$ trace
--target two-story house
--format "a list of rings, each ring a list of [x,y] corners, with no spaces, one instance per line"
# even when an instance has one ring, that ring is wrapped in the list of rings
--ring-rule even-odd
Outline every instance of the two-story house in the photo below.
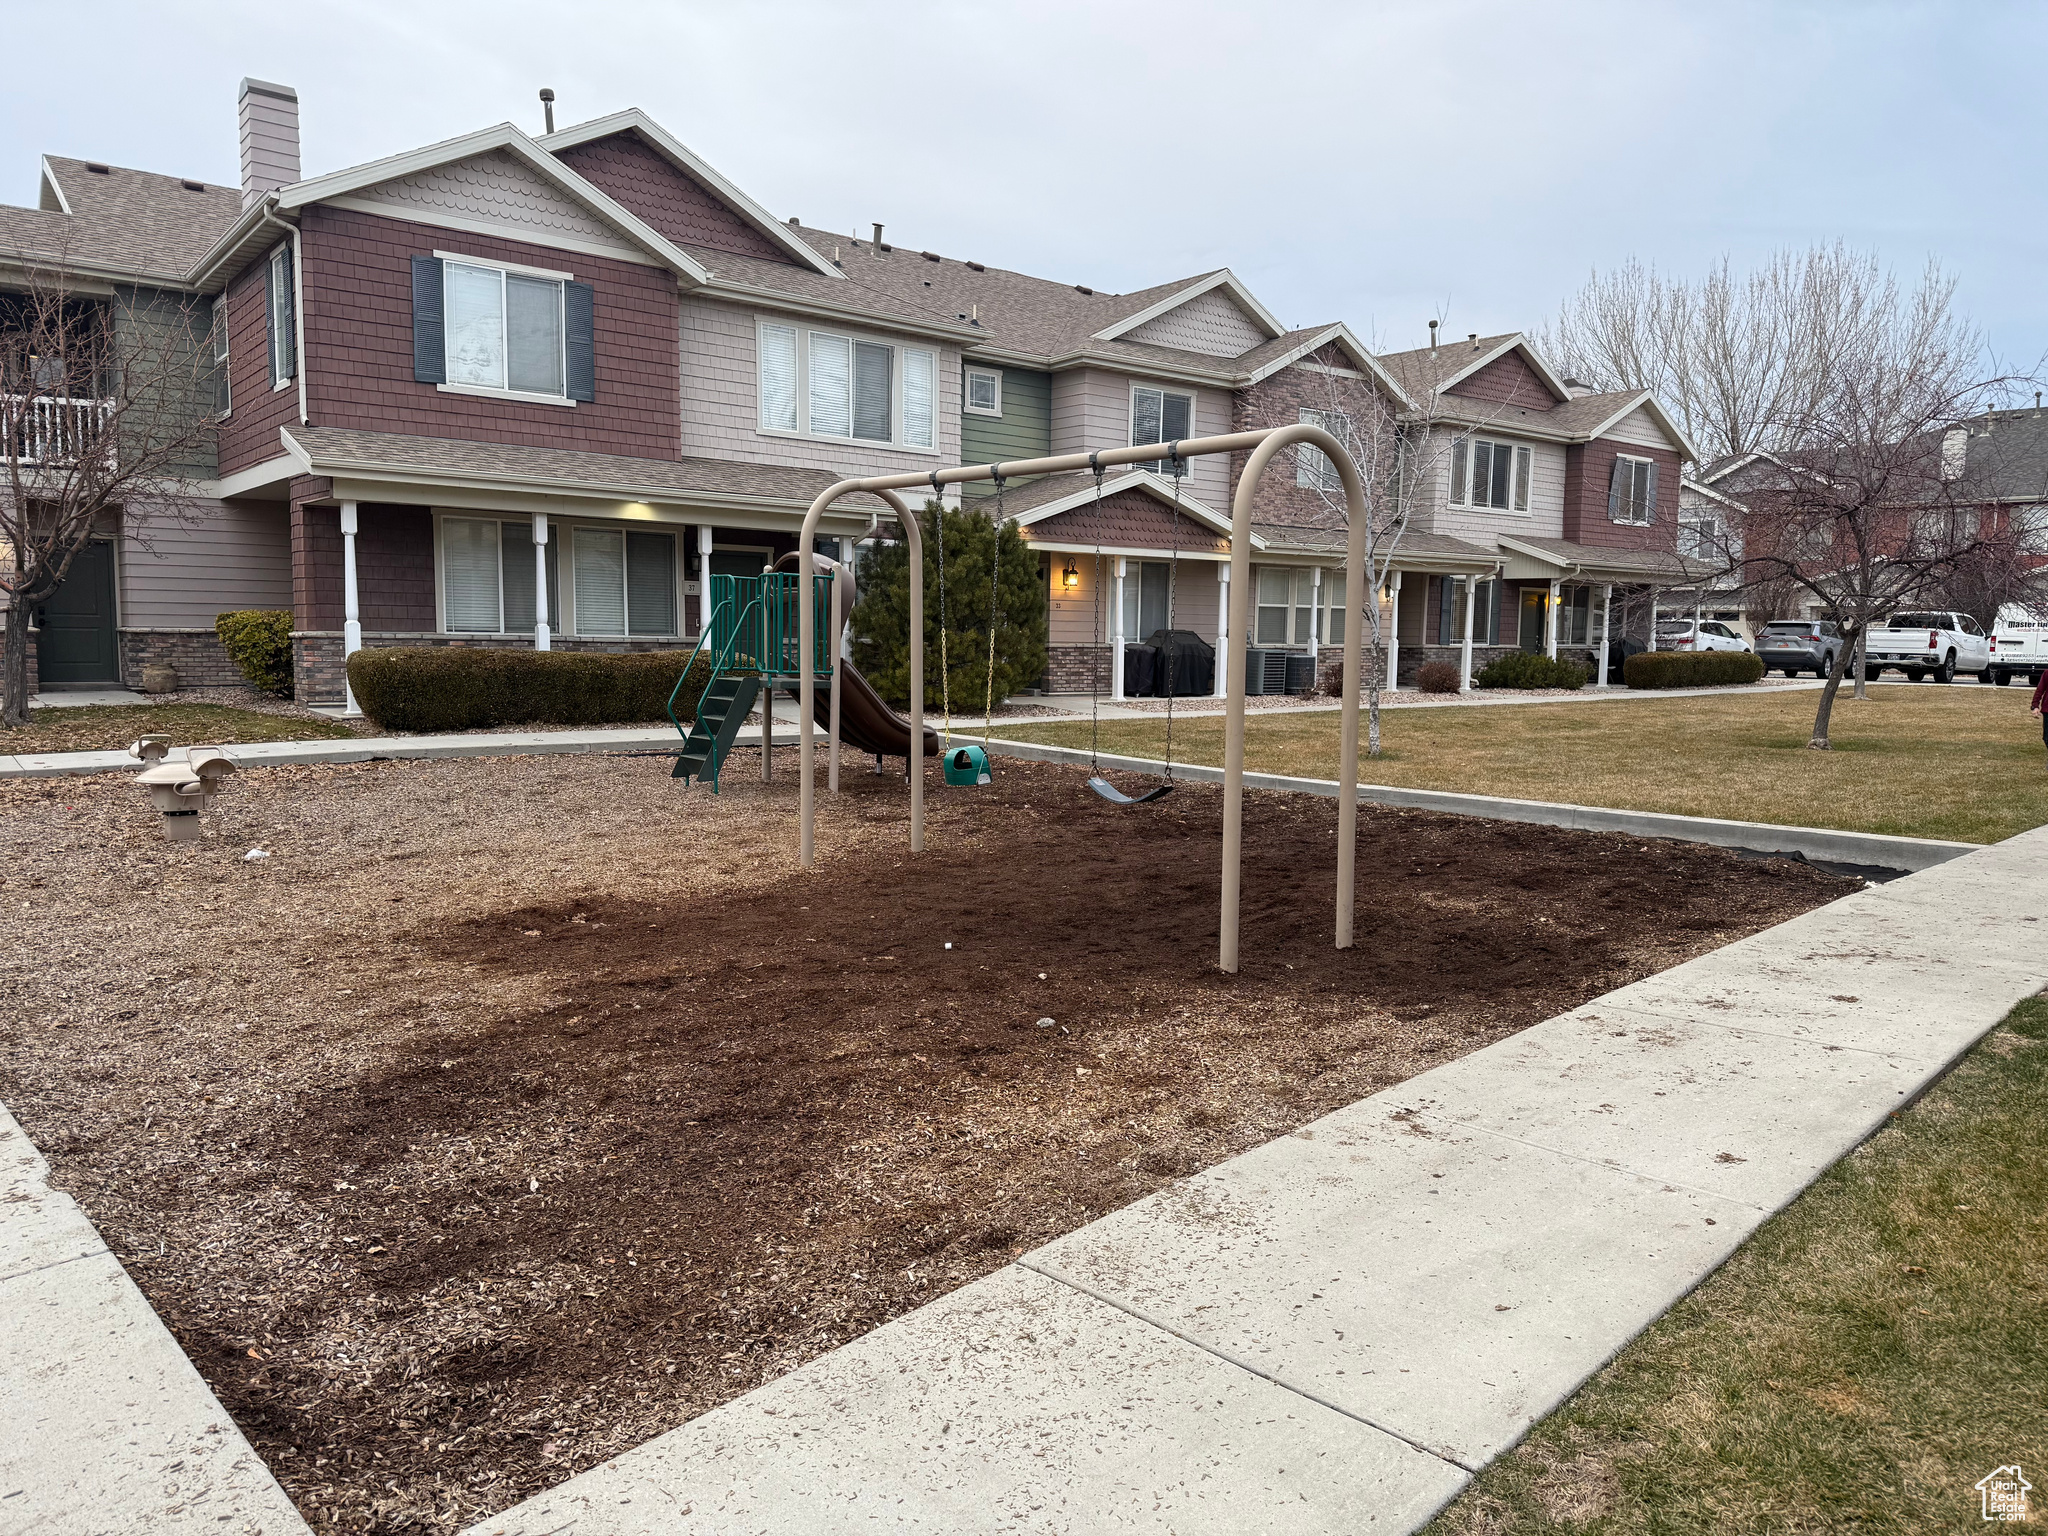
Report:
[[[1658,472],[1671,487],[1685,447],[1647,398],[1573,397],[1518,338],[1377,360],[1340,324],[1288,330],[1226,269],[1122,295],[1006,271],[983,262],[778,220],[640,111],[535,137],[509,124],[318,177],[301,175],[295,92],[245,80],[239,103],[242,186],[169,197],[172,179],[46,162],[46,224],[79,219],[73,181],[102,174],[178,242],[160,280],[218,304],[222,418],[205,514],[171,540],[111,534],[119,676],[168,658],[190,683],[233,679],[210,634],[214,613],[236,607],[290,608],[300,697],[338,701],[345,653],[358,644],[456,644],[627,649],[688,644],[702,623],[714,572],[750,572],[792,547],[806,506],[833,480],[1189,438],[1301,419],[1332,376],[1361,380],[1396,410],[1471,439],[1407,539],[1387,596],[1402,644],[1398,676],[1452,640],[1460,593],[1478,593],[1485,645],[1578,645],[1592,587],[1656,572]],[[1168,625],[1224,638],[1230,496],[1240,464],[1217,457],[1142,469],[971,488],[969,495],[1017,524],[1036,556],[1051,604],[1049,690],[1121,689],[1123,646]],[[1253,516],[1254,645],[1312,651],[1342,641],[1344,525],[1309,457],[1268,473]],[[822,525],[844,547],[876,532],[877,500],[849,498]],[[35,234],[46,248],[102,239],[77,223]],[[1600,489],[1622,458],[1637,466],[1618,500]]]

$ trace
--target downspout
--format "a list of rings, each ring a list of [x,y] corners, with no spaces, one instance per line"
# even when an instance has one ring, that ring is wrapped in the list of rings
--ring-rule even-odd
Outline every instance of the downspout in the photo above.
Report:
[[[307,360],[304,339],[303,262],[299,227],[277,218],[273,211],[278,203],[274,194],[265,199],[262,209],[262,221],[286,232],[292,244],[295,367],[299,421],[302,426],[309,424],[306,379]]]

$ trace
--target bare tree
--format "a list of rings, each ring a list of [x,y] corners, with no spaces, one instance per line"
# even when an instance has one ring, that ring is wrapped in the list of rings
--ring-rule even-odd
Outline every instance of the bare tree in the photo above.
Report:
[[[1408,411],[1399,411],[1376,381],[1357,369],[1333,343],[1312,358],[1315,406],[1294,413],[1323,427],[1348,448],[1360,474],[1365,500],[1365,591],[1346,593],[1346,623],[1364,622],[1362,667],[1367,707],[1366,754],[1372,758],[1380,754],[1382,677],[1387,653],[1385,622],[1377,596],[1392,573],[1400,545],[1448,458],[1450,436],[1435,430],[1442,412],[1434,391]],[[1291,452],[1297,485],[1311,488],[1331,517],[1332,529],[1344,529],[1349,510],[1335,466],[1315,447],[1300,444]],[[1258,426],[1290,425],[1290,419],[1255,422]]]
[[[1809,601],[1840,628],[1843,643],[1821,694],[1809,745],[1827,749],[1831,714],[1842,678],[1859,657],[1866,631],[1895,610],[1926,603],[1948,583],[1995,564],[2038,565],[2042,535],[2036,527],[1990,510],[1991,489],[1969,461],[1966,422],[2028,380],[1987,364],[1983,335],[1952,309],[1953,284],[1931,265],[1909,292],[1888,276],[1848,296],[1847,341],[1833,346],[1798,397],[1779,402],[1785,416],[1772,427],[1779,448],[1753,466],[1741,496],[1748,509],[1742,541],[1741,574],[1752,589],[1775,587]]]
[[[197,513],[197,482],[211,472],[217,415],[209,306],[200,298],[123,288],[112,299],[81,295],[62,267],[43,267],[18,257],[28,276],[20,288],[0,294],[0,618],[0,728],[27,724],[29,629],[35,613],[63,584],[79,552],[91,538],[119,526],[129,541],[147,549],[151,526]]]

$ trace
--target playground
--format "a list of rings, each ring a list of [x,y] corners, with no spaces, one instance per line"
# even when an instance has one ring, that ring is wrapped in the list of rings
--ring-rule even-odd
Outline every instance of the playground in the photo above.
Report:
[[[12,899],[32,935],[10,1012],[7,1101],[302,1509],[320,1529],[452,1529],[694,1416],[1166,1183],[1617,986],[1837,897],[1849,884],[1811,869],[1698,847],[1370,809],[1359,812],[1356,948],[1331,947],[1333,802],[1255,793],[1245,797],[1242,969],[1231,977],[1214,966],[1222,795],[1198,784],[1138,810],[1090,794],[1081,771],[1004,761],[986,788],[930,787],[925,854],[903,848],[904,781],[855,766],[818,803],[818,867],[797,869],[789,752],[766,787],[742,748],[721,793],[673,789],[663,758],[516,758],[269,769],[241,774],[198,844],[168,845],[119,777],[0,784]]]

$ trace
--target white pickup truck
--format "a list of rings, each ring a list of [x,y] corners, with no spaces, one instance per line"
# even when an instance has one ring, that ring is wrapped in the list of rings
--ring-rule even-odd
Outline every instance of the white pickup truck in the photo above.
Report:
[[[1971,616],[1948,610],[1893,613],[1883,626],[1870,629],[1865,644],[1866,677],[1873,680],[1888,667],[1900,668],[1911,682],[1930,675],[1939,683],[1949,683],[1958,671],[1976,674],[1979,681],[1992,681],[1990,638]]]
[[[2009,606],[1999,612],[1991,639],[1991,681],[2003,686],[2016,676],[2036,684],[2048,669],[2048,623],[2024,608]]]

